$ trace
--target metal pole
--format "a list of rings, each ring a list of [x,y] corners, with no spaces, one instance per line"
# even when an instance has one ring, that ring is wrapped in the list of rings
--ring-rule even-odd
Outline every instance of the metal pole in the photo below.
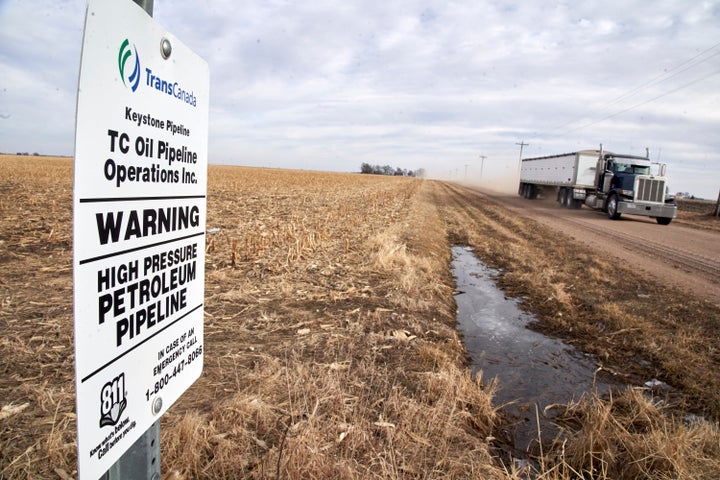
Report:
[[[523,143],[525,142],[521,140],[521,143],[517,143],[515,144],[520,146],[520,152],[518,169],[518,173],[520,173],[521,169],[522,161],[522,157],[523,147],[525,146],[529,146],[529,144]]]
[[[160,422],[158,420],[126,451],[100,480],[119,480],[126,479],[149,480],[160,480],[161,476],[160,465]]]
[[[150,480],[160,480],[161,476],[160,455],[160,424],[159,419],[145,431],[142,435],[111,467],[99,480],[118,480],[127,479]],[[132,0],[144,10],[152,18],[154,0]]]
[[[154,0],[132,0],[147,12],[150,17],[154,16],[153,15],[153,6]]]

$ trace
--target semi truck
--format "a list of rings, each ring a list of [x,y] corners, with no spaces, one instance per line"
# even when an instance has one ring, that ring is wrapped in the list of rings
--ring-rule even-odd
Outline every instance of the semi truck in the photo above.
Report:
[[[641,215],[655,218],[659,225],[668,225],[677,215],[677,204],[675,198],[667,193],[666,165],[658,164],[658,174],[653,174],[651,170],[652,166],[647,149],[645,157],[632,155],[618,154],[604,150],[601,144],[600,150],[584,150],[563,154],[522,159],[519,189],[518,193],[525,198],[531,199],[554,196],[561,206],[567,208],[579,208],[583,205],[606,212],[610,219],[617,220],[624,214]]]

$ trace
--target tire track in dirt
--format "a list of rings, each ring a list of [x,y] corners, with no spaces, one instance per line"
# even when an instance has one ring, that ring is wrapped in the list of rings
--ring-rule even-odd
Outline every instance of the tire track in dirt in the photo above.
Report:
[[[527,244],[527,235],[523,234],[527,224],[507,215],[503,215],[501,206],[491,203],[485,203],[481,206],[476,203],[481,198],[477,198],[472,201],[468,196],[468,191],[456,185],[442,183],[444,200],[452,202],[452,206],[445,204],[444,215],[452,217],[461,217],[455,219],[456,228],[471,228],[475,229],[482,228],[492,231],[510,241]],[[451,232],[458,235],[462,232]],[[446,202],[438,202],[442,206]]]
[[[661,255],[668,261],[677,263],[678,268],[683,268],[685,271],[706,274],[710,280],[716,279],[720,278],[720,260],[712,259],[686,250],[682,250],[659,243],[649,239],[643,238],[624,232],[615,232],[612,236],[613,240],[632,250],[650,257],[657,255]],[[601,235],[607,235],[607,231],[591,224],[577,219],[555,215],[555,217],[564,221],[575,224],[589,230]]]

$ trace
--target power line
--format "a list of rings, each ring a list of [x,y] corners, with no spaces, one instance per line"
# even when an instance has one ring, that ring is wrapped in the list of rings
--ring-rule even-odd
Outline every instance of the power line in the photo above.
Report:
[[[610,105],[617,103],[624,99],[632,96],[637,92],[650,86],[659,84],[664,82],[719,55],[720,55],[720,51],[710,56],[692,64],[685,68],[665,78],[662,77],[682,67],[720,46],[719,42],[678,65],[656,76],[650,80],[640,85],[621,95],[607,104]]]
[[[624,109],[591,122],[568,130],[565,132],[567,133],[585,128],[594,125],[603,121],[617,116],[621,114],[647,104],[678,91],[712,76],[720,73],[720,69],[707,75],[694,80],[669,91],[663,93],[657,96]]]
[[[611,106],[633,96],[638,92],[652,86],[660,84],[677,76],[719,55],[720,51],[697,62],[691,63],[719,46],[719,42],[702,51],[689,59],[637,86],[608,102],[600,110],[600,114]],[[682,86],[662,94],[649,100],[637,104],[630,107],[603,117],[580,127],[573,128],[564,132],[566,133],[590,126],[628,111],[672,93],[695,83],[717,73],[715,72],[699,79],[690,82]],[[584,113],[572,120],[543,132],[536,134],[535,137],[562,129],[576,122],[594,110],[587,109]],[[670,73],[690,63],[690,65],[671,75],[667,76]]]

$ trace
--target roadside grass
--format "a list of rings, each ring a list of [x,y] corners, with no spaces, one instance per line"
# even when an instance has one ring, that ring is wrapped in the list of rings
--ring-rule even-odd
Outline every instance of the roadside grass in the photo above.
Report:
[[[562,338],[595,356],[599,374],[636,387],[621,389],[609,398],[590,396],[570,405],[557,407],[564,412],[554,419],[562,428],[561,435],[535,457],[541,466],[538,478],[717,478],[720,474],[718,420],[720,413],[720,398],[717,343],[720,331],[720,312],[717,307],[691,298],[681,292],[661,286],[594,254],[581,246],[559,241],[539,223],[529,219],[504,218],[501,208],[484,196],[446,185],[437,196],[446,195],[443,212],[451,238],[460,238],[473,247],[482,261],[502,271],[497,283],[510,295],[519,298],[522,306],[540,317],[532,328]],[[644,381],[658,379],[683,392],[643,387]],[[707,420],[692,416],[692,412],[702,414]]]
[[[679,418],[673,410],[659,398],[653,398],[644,388],[629,388],[616,393],[606,400],[591,395],[563,407],[557,421],[563,425],[561,433],[553,442],[551,449],[542,460],[548,467],[539,478],[567,479],[572,478],[594,479],[599,478],[691,478],[695,479],[716,478],[720,469],[720,433],[716,424],[691,417]]]
[[[465,234],[483,261],[503,271],[497,282],[508,294],[522,300],[522,307],[539,315],[540,319],[532,328],[563,338],[593,354],[612,371],[623,370],[622,379],[630,383],[657,378],[682,390],[689,396],[693,409],[713,419],[720,418],[720,378],[717,367],[720,354],[717,348],[717,340],[720,336],[720,309],[712,304],[694,299],[686,294],[646,279],[641,275],[596,254],[583,246],[557,239],[539,223],[529,219],[511,219],[514,228],[509,230],[507,221],[498,216],[501,209],[485,196],[470,193],[471,201],[462,215],[453,217],[453,207],[445,212],[451,232],[456,228],[467,232],[467,225],[475,223],[477,229]]]

